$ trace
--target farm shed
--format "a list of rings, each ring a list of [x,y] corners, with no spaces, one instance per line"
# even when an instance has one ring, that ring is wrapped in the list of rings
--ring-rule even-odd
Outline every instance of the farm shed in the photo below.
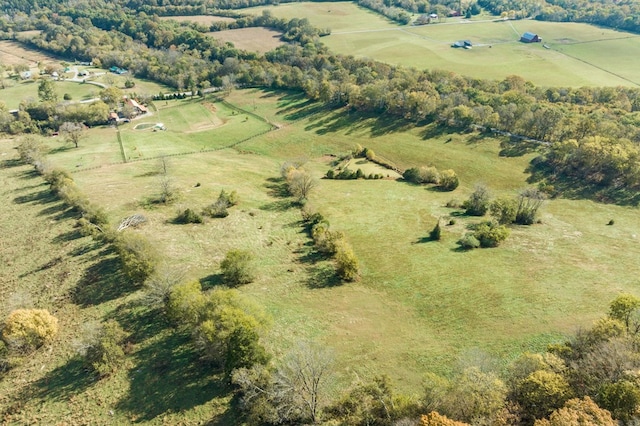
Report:
[[[536,34],[530,32],[526,32],[521,36],[520,41],[526,43],[542,42],[542,38],[541,38]]]
[[[452,44],[452,47],[457,48],[463,48],[470,49],[472,46],[472,42],[469,40],[459,40],[461,41],[457,41]]]

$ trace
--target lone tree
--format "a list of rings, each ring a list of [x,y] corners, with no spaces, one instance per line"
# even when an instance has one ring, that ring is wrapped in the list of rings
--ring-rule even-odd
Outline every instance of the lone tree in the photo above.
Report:
[[[84,136],[84,127],[81,123],[73,122],[65,122],[60,126],[59,130],[60,132],[68,143],[72,143],[78,149],[80,139]]]
[[[307,199],[309,194],[313,188],[317,187],[317,180],[311,176],[308,172],[302,169],[298,169],[290,172],[287,179],[290,193],[298,198],[299,201],[303,201]]]
[[[38,96],[41,102],[58,102],[58,96],[56,92],[52,81],[47,79],[41,79],[38,85]]]

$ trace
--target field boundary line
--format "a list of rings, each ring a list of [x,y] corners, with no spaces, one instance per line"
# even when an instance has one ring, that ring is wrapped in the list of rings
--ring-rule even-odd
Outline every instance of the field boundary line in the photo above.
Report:
[[[127,163],[127,160],[123,144],[120,130],[116,123],[117,138],[119,145],[122,157],[123,163]]]

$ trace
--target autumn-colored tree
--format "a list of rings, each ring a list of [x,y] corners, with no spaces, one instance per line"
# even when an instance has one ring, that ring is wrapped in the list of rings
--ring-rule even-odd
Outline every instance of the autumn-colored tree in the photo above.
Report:
[[[17,309],[10,313],[5,322],[2,332],[2,338],[9,348],[20,350],[33,350],[50,341],[54,338],[58,331],[58,320],[46,310],[42,309]]]
[[[561,408],[555,411],[546,419],[536,420],[534,426],[616,426],[617,422],[613,420],[610,412],[601,408],[592,400],[587,395],[582,399],[571,399]]]
[[[447,417],[436,412],[433,411],[428,414],[421,416],[420,422],[420,426],[467,426],[470,424],[452,420]]]
[[[566,379],[561,374],[543,370],[539,370],[532,373],[520,382],[516,388],[516,396],[517,402],[521,405],[523,412],[523,417],[533,419],[541,419],[546,417],[553,411],[563,406],[567,400],[571,397],[571,389]]]

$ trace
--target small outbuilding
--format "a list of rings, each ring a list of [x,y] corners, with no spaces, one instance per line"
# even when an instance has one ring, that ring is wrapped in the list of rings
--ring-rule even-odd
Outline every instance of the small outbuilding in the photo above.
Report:
[[[540,37],[536,34],[530,32],[526,32],[521,36],[520,40],[521,42],[528,43],[542,42],[542,38]]]
[[[472,47],[472,42],[469,40],[461,40],[457,41],[452,44],[452,47],[456,48],[460,48],[471,49]]]

